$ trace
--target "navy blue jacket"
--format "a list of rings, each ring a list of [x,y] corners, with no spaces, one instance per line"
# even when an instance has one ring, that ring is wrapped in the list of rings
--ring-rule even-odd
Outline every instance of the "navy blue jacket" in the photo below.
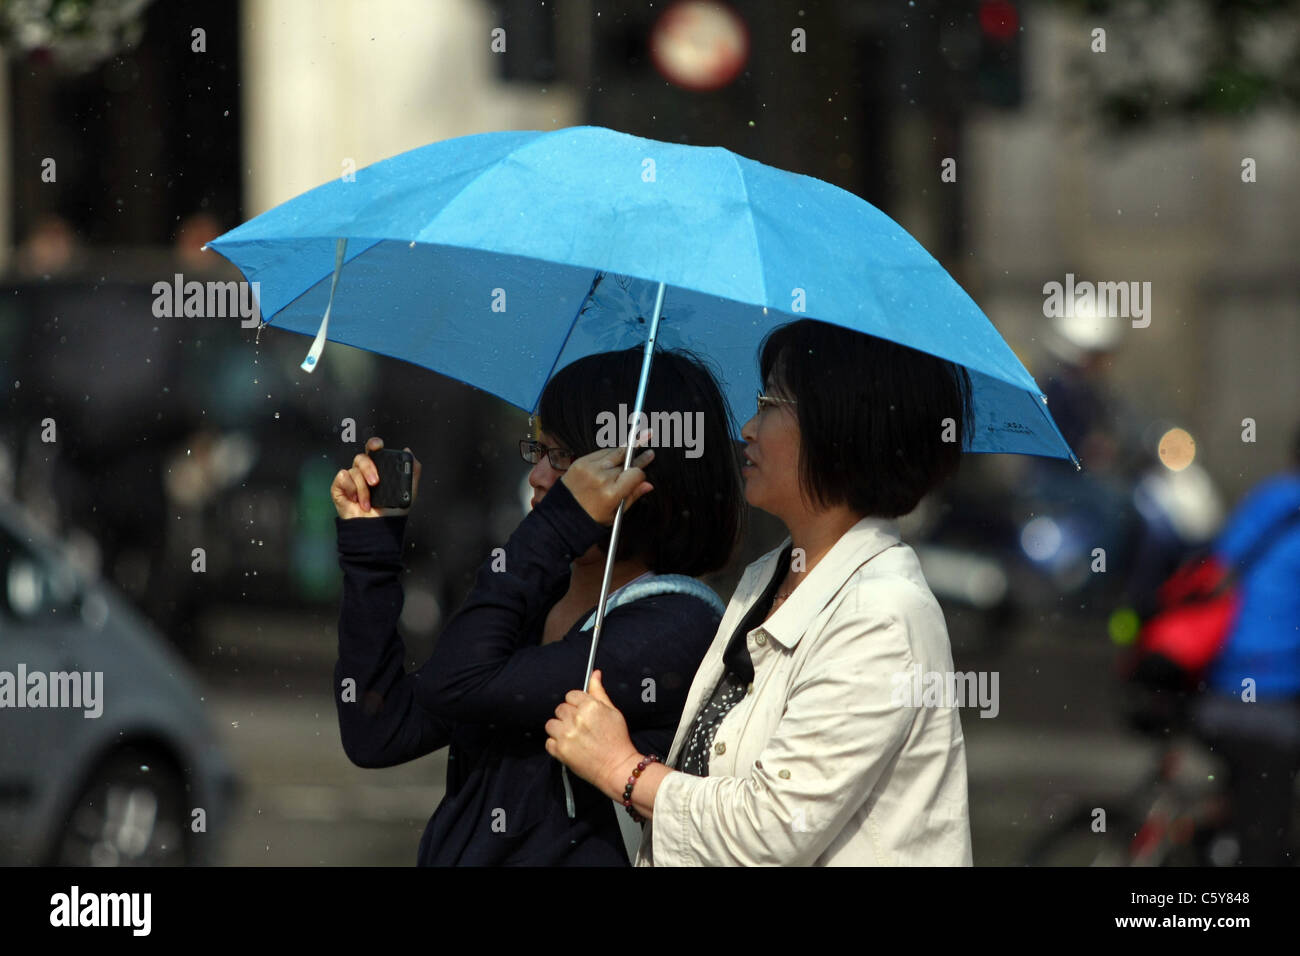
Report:
[[[344,751],[357,766],[386,768],[450,746],[445,796],[426,827],[417,855],[420,865],[629,865],[612,801],[595,788],[569,773],[577,815],[568,817],[559,763],[545,752],[545,725],[569,690],[582,687],[592,632],[580,630],[594,607],[581,615],[561,641],[540,645],[546,614],[568,589],[571,561],[608,536],[608,530],[590,518],[562,482],[558,480],[504,544],[504,569],[490,558],[479,570],[473,591],[446,625],[429,660],[415,672],[405,672],[406,650],[396,628],[403,600],[400,576],[405,517],[336,519],[340,565],[344,576],[334,693]],[[642,754],[667,755],[695,672],[715,634],[721,613],[692,594],[663,594],[627,603],[606,614],[596,660],[607,693],[626,719],[633,742]],[[344,680],[355,680],[355,701],[345,701]]]

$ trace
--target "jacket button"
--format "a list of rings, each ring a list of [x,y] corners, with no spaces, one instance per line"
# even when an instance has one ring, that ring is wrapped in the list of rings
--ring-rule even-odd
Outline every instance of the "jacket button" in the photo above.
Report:
[[[726,747],[725,743],[721,742],[717,742],[715,746],[715,754],[721,755],[725,753]]]
[[[756,643],[763,646],[766,642],[766,636],[765,632],[760,631],[755,638]]]
[[[787,769],[783,769],[778,772],[778,776],[783,779],[790,779],[790,773]]]

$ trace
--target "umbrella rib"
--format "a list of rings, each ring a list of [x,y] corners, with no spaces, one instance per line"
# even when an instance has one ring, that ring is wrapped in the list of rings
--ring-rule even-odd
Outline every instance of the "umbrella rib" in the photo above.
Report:
[[[1033,403],[1049,428],[1053,430],[1061,443],[1069,453],[1069,459],[1075,466],[1077,472],[1082,470],[1081,463],[1062,435],[1059,428],[1050,414],[1044,397],[1040,395]]]
[[[582,313],[605,275],[604,271],[597,271],[588,292],[578,308],[562,342],[551,367],[543,381],[542,390],[554,374],[570,338]],[[534,400],[531,412],[535,413],[537,409],[537,403],[540,398],[540,392]]]
[[[422,226],[416,236],[421,236],[434,226],[458,200],[462,198],[468,189],[476,184],[487,174],[493,172],[514,155],[513,151],[500,157],[476,171],[469,180],[459,187],[456,191],[434,214],[431,219]],[[417,242],[435,245],[443,245],[440,243],[428,243],[424,238],[416,238]],[[485,248],[479,251],[493,251]],[[472,245],[465,248],[477,248]]]
[[[744,193],[744,204],[748,220],[750,224],[754,250],[759,272],[759,280],[762,293],[762,302],[765,306],[769,304],[766,285],[766,278],[764,273],[762,259],[757,238],[757,233],[747,185],[745,179],[744,173],[737,156],[731,150],[726,150],[727,154],[732,160],[736,168],[741,187]]]

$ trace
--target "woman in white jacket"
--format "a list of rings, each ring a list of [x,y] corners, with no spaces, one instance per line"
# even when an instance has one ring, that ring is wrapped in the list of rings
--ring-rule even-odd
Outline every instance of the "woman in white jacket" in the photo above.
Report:
[[[635,821],[646,820],[637,865],[971,865],[965,745],[953,692],[957,683],[944,617],[894,519],[914,509],[921,497],[956,470],[972,419],[969,375],[960,366],[887,341],[811,319],[774,329],[761,344],[760,369],[765,388],[756,413],[743,427],[745,499],[784,521],[790,537],[746,569],[693,683],[669,754],[639,754],[595,673],[588,693],[572,690],[547,725],[547,751],[626,808]]]

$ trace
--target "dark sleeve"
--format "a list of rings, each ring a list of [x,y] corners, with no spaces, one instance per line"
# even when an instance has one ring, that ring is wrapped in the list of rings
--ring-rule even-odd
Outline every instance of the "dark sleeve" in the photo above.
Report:
[[[593,632],[577,630],[586,620],[578,620],[564,639],[541,646],[528,624],[544,612],[569,571],[569,563],[608,532],[588,516],[561,481],[556,483],[516,530],[504,547],[503,561],[487,561],[480,570],[474,590],[444,630],[429,661],[415,674],[417,698],[426,710],[448,719],[514,725],[540,731],[568,692],[582,687]],[[678,594],[665,594],[636,601],[611,611],[605,619],[596,664],[604,676],[606,690],[627,719],[630,730],[674,729],[695,671],[714,634],[721,615],[696,597]]]
[[[404,600],[399,576],[403,569],[401,553],[406,517],[336,519],[339,562],[344,575],[339,627],[339,643],[333,692],[344,751],[352,762],[363,767],[387,767],[423,756],[449,744],[453,722],[426,712],[416,703],[404,665],[406,650],[396,628]],[[344,701],[344,680],[355,680],[354,700]]]
[[[605,689],[628,723],[629,731],[667,729],[670,743],[694,674],[715,633],[721,616],[695,596],[672,594],[645,598],[614,610],[606,617],[595,664],[602,672]],[[421,688],[420,695],[430,694],[429,708],[435,713],[467,721],[511,724],[540,731],[570,690],[581,689],[591,645],[592,629],[584,632],[574,627],[564,639],[549,644],[520,647],[490,666],[485,663],[459,685],[464,691],[451,690],[436,677],[430,688]],[[433,669],[428,664],[419,674],[422,684]]]

